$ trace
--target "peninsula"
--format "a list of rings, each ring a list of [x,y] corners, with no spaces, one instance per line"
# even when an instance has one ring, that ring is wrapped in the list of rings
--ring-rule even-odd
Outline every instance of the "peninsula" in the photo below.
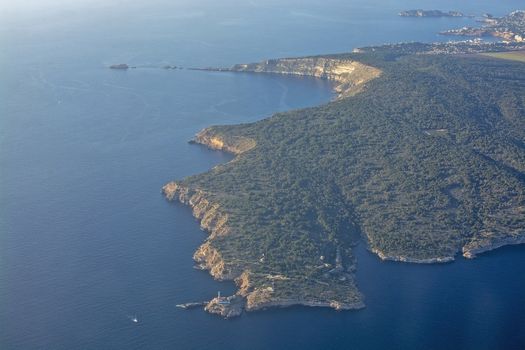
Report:
[[[208,271],[217,280],[234,280],[239,288],[234,296],[214,298],[204,306],[207,311],[229,317],[248,311],[294,305],[321,306],[342,310],[364,308],[364,298],[355,282],[354,271],[359,267],[351,248],[361,239],[380,259],[417,263],[437,263],[453,261],[459,253],[468,258],[500,246],[525,243],[525,67],[523,62],[489,56],[484,53],[525,49],[525,44],[468,42],[440,44],[402,44],[362,48],[346,54],[268,60],[260,63],[240,64],[224,70],[262,74],[289,74],[313,76],[333,81],[339,98],[323,106],[280,113],[254,123],[206,128],[196,135],[194,142],[236,154],[235,159],[204,173],[166,184],[162,189],[166,197],[188,205],[209,236],[194,254],[197,267]]]

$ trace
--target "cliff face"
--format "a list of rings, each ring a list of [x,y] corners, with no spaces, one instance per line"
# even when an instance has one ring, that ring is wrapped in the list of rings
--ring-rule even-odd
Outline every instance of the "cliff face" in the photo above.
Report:
[[[171,182],[163,187],[163,191],[168,200],[178,200],[182,203],[191,206],[193,211],[193,215],[199,220],[202,228],[210,232],[210,238],[214,238],[216,236],[228,234],[229,228],[227,225],[228,215],[221,212],[219,204],[211,202],[203,191],[190,189],[179,185],[175,182]]]
[[[309,76],[330,80],[336,82],[335,89],[340,98],[350,96],[360,91],[364,84],[377,77],[381,74],[381,70],[374,67],[368,66],[359,62],[345,59],[340,59],[316,57],[310,58],[290,58],[270,60],[258,63],[244,64],[239,64],[232,67],[231,71],[283,74]]]
[[[205,270],[209,270],[210,274],[217,280],[232,280],[241,274],[234,266],[227,264],[223,259],[219,251],[213,246],[212,241],[215,237],[227,235],[231,229],[228,226],[228,215],[222,212],[219,204],[211,202],[203,191],[190,189],[180,185],[175,182],[171,182],[163,187],[163,192],[168,200],[176,200],[191,207],[194,215],[200,222],[201,228],[211,233],[206,242],[199,247],[193,256],[198,268]]]

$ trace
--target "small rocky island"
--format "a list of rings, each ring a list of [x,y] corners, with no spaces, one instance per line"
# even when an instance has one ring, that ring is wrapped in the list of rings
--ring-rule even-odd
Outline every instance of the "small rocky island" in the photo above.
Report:
[[[129,69],[130,68],[128,64],[122,63],[118,64],[114,64],[109,67],[110,69],[125,70]]]
[[[409,10],[400,12],[398,16],[405,17],[464,17],[466,16],[462,13],[457,11],[450,11],[446,12],[439,10],[431,10],[416,9],[412,10]]]
[[[207,311],[225,317],[238,316],[241,312],[296,305],[329,307],[340,311],[364,308],[364,297],[359,290],[354,274],[360,265],[352,249],[361,241],[382,260],[416,263],[448,263],[460,256],[468,258],[505,245],[525,244],[525,68],[519,60],[494,58],[486,53],[525,50],[525,43],[488,43],[477,41],[432,44],[414,43],[360,48],[351,53],[267,60],[259,63],[239,64],[222,71],[313,76],[332,81],[339,97],[326,105],[280,113],[259,122],[206,128],[195,136],[194,143],[235,154],[234,160],[203,173],[168,183],[162,190],[167,199],[188,205],[209,236],[194,254],[196,267],[208,271],[216,279],[234,281],[238,288],[234,295],[215,298],[206,302],[184,304],[180,307],[204,306]]]

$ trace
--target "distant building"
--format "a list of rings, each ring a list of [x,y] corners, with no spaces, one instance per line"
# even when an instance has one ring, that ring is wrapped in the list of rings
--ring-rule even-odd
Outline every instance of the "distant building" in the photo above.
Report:
[[[230,300],[228,298],[224,297],[222,297],[220,291],[218,291],[217,299],[217,303],[220,305],[228,305],[230,304]]]

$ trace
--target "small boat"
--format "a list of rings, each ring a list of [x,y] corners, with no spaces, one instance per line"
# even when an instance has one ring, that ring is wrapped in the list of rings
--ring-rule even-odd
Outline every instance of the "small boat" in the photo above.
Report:
[[[138,323],[138,318],[135,316],[134,315],[131,319],[133,323]]]

